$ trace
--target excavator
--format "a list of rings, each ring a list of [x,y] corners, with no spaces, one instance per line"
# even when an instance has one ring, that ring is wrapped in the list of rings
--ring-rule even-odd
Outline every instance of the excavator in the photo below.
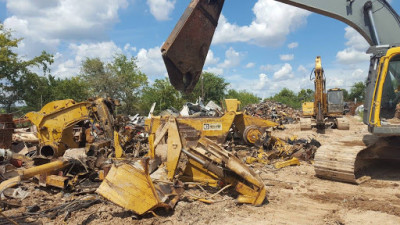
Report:
[[[363,173],[366,169],[371,167],[377,162],[388,161],[400,161],[399,137],[400,133],[400,122],[396,116],[396,107],[399,101],[400,81],[400,44],[395,44],[400,42],[400,17],[386,0],[288,0],[276,0],[276,1],[297,7],[342,21],[352,27],[362,35],[371,46],[366,53],[371,54],[368,77],[366,79],[366,88],[363,117],[363,121],[368,127],[370,135],[365,135],[356,140],[352,139],[344,139],[334,144],[324,145],[318,149],[315,158],[315,170],[318,177],[339,181],[358,184],[368,179],[368,174]],[[200,77],[211,42],[224,4],[224,0],[192,0],[161,49],[163,59],[165,63],[171,84],[178,90],[189,92],[193,90]]]
[[[315,77],[313,78],[310,77],[310,80],[314,80],[315,91],[314,94],[314,102],[304,102],[302,105],[302,116],[303,116],[300,120],[300,130],[310,130],[314,127],[316,127],[318,132],[324,133],[326,127],[332,127],[336,128],[340,130],[349,130],[349,123],[347,119],[343,117],[344,105],[343,94],[343,90],[339,88],[335,88],[326,90],[326,80],[323,68],[321,62],[321,57],[317,55],[315,62],[315,67],[313,70]]]

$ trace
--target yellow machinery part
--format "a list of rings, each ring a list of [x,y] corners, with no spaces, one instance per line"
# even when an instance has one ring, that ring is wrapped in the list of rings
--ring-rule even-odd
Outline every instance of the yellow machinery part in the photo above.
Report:
[[[180,136],[191,136],[192,140],[201,138],[202,137],[207,137],[220,143],[224,142],[232,126],[235,125],[235,127],[240,134],[245,136],[245,129],[249,127],[257,127],[257,128],[261,134],[265,129],[275,127],[279,125],[277,123],[259,118],[246,115],[241,112],[232,111],[235,107],[231,106],[229,111],[225,113],[222,117],[201,117],[197,118],[189,117],[180,117],[175,118],[180,130]],[[168,128],[165,124],[169,122],[169,117],[158,117],[147,118],[145,122],[146,130],[149,134],[149,156],[154,157],[154,152],[156,147],[162,139]],[[250,144],[255,143],[258,139],[260,135],[251,135],[253,141],[247,142]],[[230,99],[227,104],[234,104],[238,105],[238,101],[235,99]],[[192,138],[194,134],[196,137]]]
[[[241,102],[236,99],[225,99],[226,108],[228,112],[230,111],[234,112],[238,111],[239,107],[241,103]]]
[[[123,155],[123,150],[120,144],[119,137],[119,135],[117,131],[114,131],[114,141],[115,157],[117,158],[121,158]]]
[[[77,103],[73,100],[69,99],[65,100],[54,101],[47,104],[38,112],[31,112],[26,114],[26,117],[37,127],[38,131],[37,133],[40,144],[39,154],[48,157],[58,157],[63,155],[67,148],[79,148],[79,143],[75,142],[73,135],[73,129],[76,124],[82,121],[91,119],[98,122],[103,130],[106,138],[112,139],[113,135],[113,131],[112,127],[114,122],[113,117],[107,106],[106,101],[110,101],[100,98],[90,102],[83,102]]]
[[[167,155],[167,163],[168,179],[171,180],[173,179],[177,168],[181,152],[182,146],[182,145],[175,118],[171,117],[169,119],[168,138],[167,142],[168,146]]]
[[[46,177],[46,186],[50,186],[59,188],[64,189],[67,185],[69,177],[68,179],[68,177],[53,175],[49,175],[47,176]]]
[[[166,189],[154,184],[149,175],[148,166],[148,159],[143,159],[135,162],[134,166],[130,164],[113,165],[105,179],[96,191],[98,193],[109,200],[119,205],[124,208],[131,210],[139,215],[141,215],[156,208],[161,207],[168,209],[171,209],[177,202],[179,193],[173,188],[167,193],[165,193]]]
[[[31,178],[36,175],[40,174],[44,174],[56,171],[64,168],[69,165],[69,161],[57,160],[52,162],[31,168],[18,171],[19,175],[19,176],[14,177],[4,181],[0,184],[0,195],[7,188],[9,188],[17,185],[23,180],[25,180]]]
[[[275,163],[274,167],[277,169],[279,169],[290,166],[297,165],[299,166],[300,164],[300,162],[298,158],[294,157],[291,159],[286,161],[280,162]]]
[[[191,147],[187,154],[188,156],[197,161],[203,161],[200,167],[196,167],[205,174],[211,174],[211,176],[217,175],[219,179],[225,183],[232,184],[235,188],[235,190],[241,194],[238,198],[238,202],[256,205],[261,205],[264,201],[266,197],[266,188],[261,178],[245,165],[236,157],[211,140],[206,138],[201,138],[196,147]],[[223,172],[223,168],[219,171],[220,167],[216,165],[222,161],[226,168],[230,170],[240,177],[242,179],[239,179],[235,176],[231,176]],[[199,180],[199,177],[193,177],[192,180]],[[212,160],[212,156],[220,160]],[[206,175],[199,175],[200,177],[204,177]],[[204,150],[206,154],[202,153]]]
[[[89,110],[90,102],[75,103],[72,99],[65,100],[54,101],[47,104],[38,112],[31,112],[25,115],[37,128],[38,130],[37,134],[40,142],[40,155],[55,157],[62,156],[64,152],[67,148],[76,148],[80,146],[74,141],[72,129],[75,124],[83,120],[89,119]]]
[[[310,117],[314,115],[314,103],[312,102],[304,102],[302,105],[302,115],[306,117]]]

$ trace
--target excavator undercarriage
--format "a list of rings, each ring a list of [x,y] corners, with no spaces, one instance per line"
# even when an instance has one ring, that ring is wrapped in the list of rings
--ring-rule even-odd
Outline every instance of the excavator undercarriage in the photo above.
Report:
[[[333,145],[324,145],[319,148],[315,156],[315,170],[317,177],[356,184],[359,184],[372,178],[377,175],[382,176],[378,173],[384,173],[388,174],[399,170],[400,160],[400,138],[396,137],[378,137],[374,135],[366,135],[363,137],[359,137],[358,141],[353,137],[348,137]]]

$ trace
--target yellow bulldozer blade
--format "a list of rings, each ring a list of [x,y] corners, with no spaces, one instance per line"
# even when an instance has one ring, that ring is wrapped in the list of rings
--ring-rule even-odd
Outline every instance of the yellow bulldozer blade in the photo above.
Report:
[[[139,215],[146,213],[160,207],[167,209],[172,209],[178,200],[180,191],[167,184],[154,184],[150,177],[148,169],[148,159],[141,159],[132,164],[113,165],[105,179],[97,190],[95,191],[107,199],[122,207],[132,211]]]

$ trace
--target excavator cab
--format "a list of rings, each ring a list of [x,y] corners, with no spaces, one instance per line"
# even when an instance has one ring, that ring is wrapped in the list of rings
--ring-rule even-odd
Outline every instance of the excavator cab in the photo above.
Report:
[[[400,133],[400,93],[399,89],[400,79],[400,47],[394,47],[388,49],[385,56],[381,57],[378,67],[377,76],[377,80],[371,106],[370,108],[369,119],[370,131],[379,136],[392,136]]]
[[[327,92],[327,99],[328,115],[334,115],[343,114],[344,108],[343,92],[341,89],[337,88],[333,89],[329,89]]]

